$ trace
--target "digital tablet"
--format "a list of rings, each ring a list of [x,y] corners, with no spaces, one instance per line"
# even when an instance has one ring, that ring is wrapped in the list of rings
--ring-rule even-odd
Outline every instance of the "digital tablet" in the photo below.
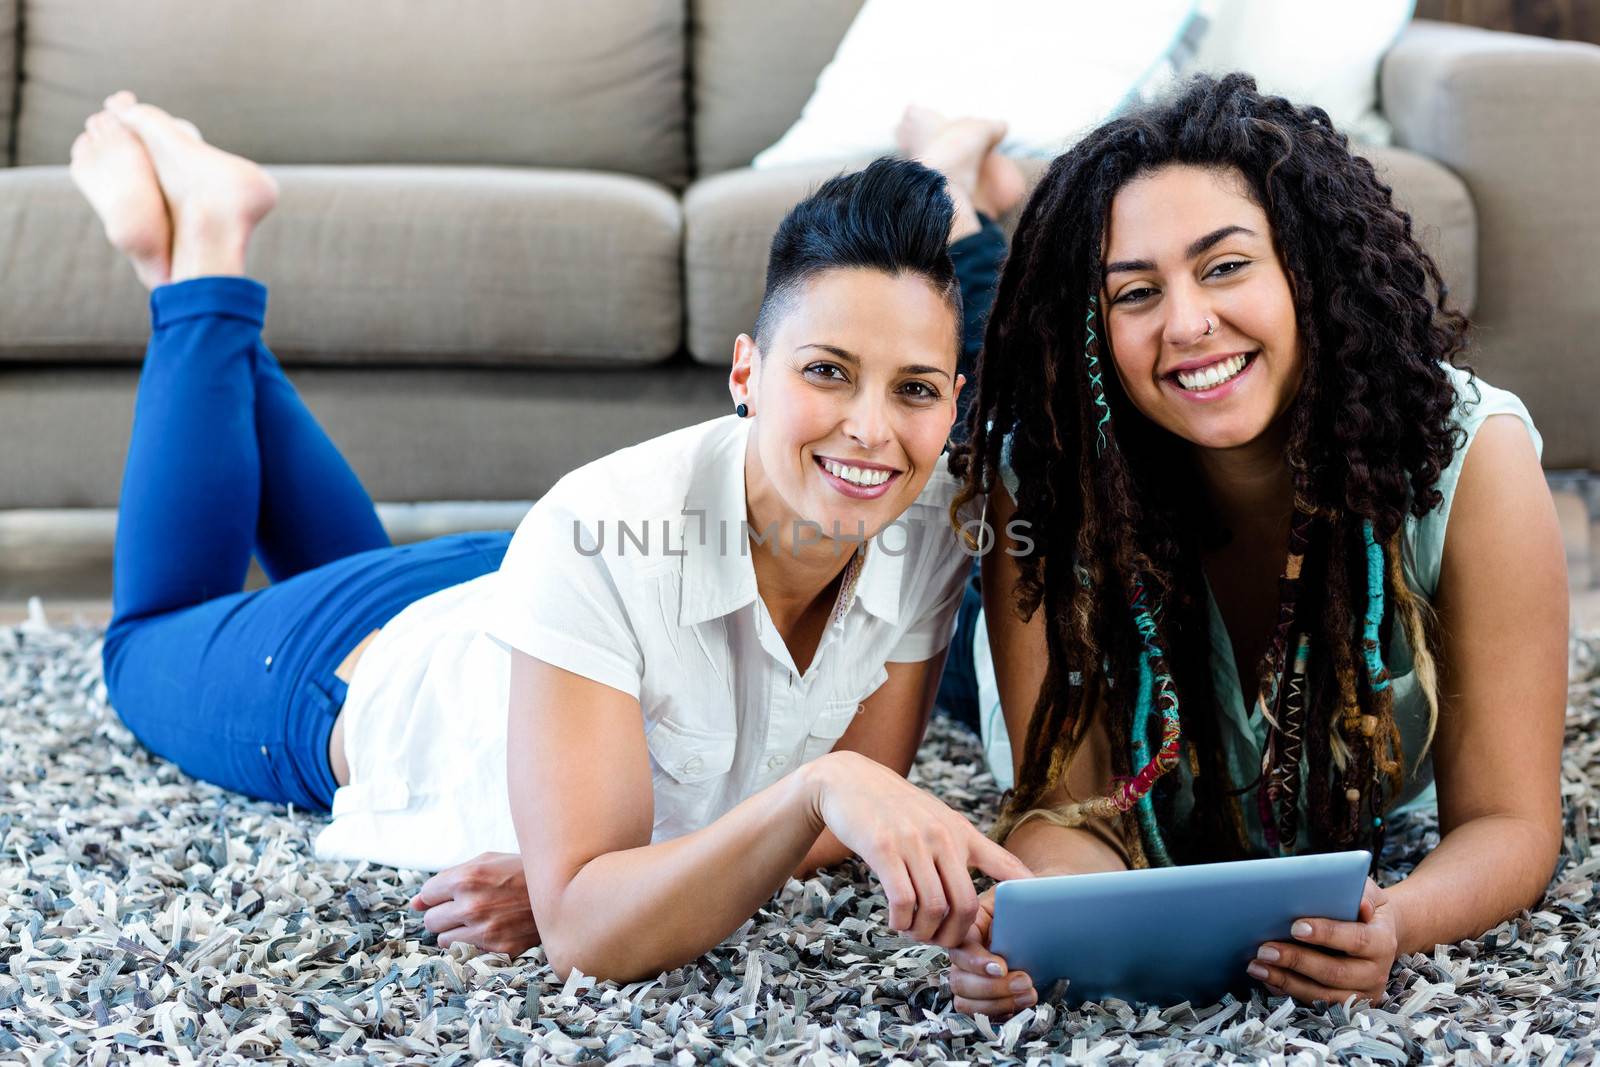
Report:
[[[1291,941],[1290,926],[1297,918],[1316,917],[1356,920],[1371,859],[1367,850],[1338,853],[1006,881],[996,887],[990,948],[1012,968],[1028,972],[1042,998],[1062,978],[1069,982],[1061,996],[1070,1003],[1111,998],[1147,1003],[1213,1002],[1227,992],[1248,989],[1247,966],[1263,941]]]

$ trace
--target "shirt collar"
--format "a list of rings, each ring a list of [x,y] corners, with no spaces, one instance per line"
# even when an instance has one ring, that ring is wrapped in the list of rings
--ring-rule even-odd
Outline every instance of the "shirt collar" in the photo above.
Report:
[[[695,464],[680,526],[683,553],[679,624],[688,627],[727,615],[754,602],[759,594],[750,552],[767,550],[761,545],[746,546],[747,499],[745,489],[745,457],[751,423],[734,415],[723,417],[732,424],[710,446]],[[903,524],[888,530],[875,543],[869,542],[854,588],[841,590],[845,599],[837,617],[843,619],[857,600],[871,614],[894,626],[899,620],[904,558],[910,547],[910,537]]]
[[[855,597],[867,612],[892,625],[899,623],[903,572],[905,556],[910,547],[909,535],[902,524],[888,529],[866,546],[864,563],[855,586]]]
[[[683,557],[679,625],[690,626],[726,615],[753,602],[758,595],[753,564],[744,546],[747,511],[744,470],[750,422],[730,414],[721,420],[729,424],[696,460],[681,519]]]

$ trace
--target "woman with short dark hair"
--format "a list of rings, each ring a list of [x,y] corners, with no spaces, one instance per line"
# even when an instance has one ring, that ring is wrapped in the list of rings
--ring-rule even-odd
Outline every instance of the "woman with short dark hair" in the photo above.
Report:
[[[114,615],[103,650],[110,701],[141,742],[198,776],[247,794],[334,812],[317,854],[445,870],[414,901],[439,937],[517,953],[542,939],[554,967],[621,979],[657,974],[720,943],[792,876],[860,853],[884,881],[895,927],[953,946],[977,913],[969,866],[1005,878],[1027,869],[944,804],[904,780],[926,723],[970,561],[945,518],[958,485],[945,470],[944,447],[956,416],[964,302],[984,302],[1005,243],[978,215],[982,163],[1001,134],[998,125],[961,120],[924,139],[920,162],[885,160],[828,182],[790,212],[777,233],[755,335],[738,337],[729,382],[736,414],[671,433],[588,464],[559,481],[511,534],[466,534],[391,548],[365,492],[261,341],[266,289],[243,275],[247,240],[276,197],[273,181],[254,164],[215,149],[166,113],[118,93],[74,146],[73,175],[152,291],[153,332],[140,383],[117,532]],[[240,592],[252,551],[274,584]]]

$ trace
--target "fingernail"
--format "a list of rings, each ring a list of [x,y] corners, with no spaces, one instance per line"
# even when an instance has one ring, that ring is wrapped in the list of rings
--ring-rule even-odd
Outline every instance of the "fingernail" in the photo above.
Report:
[[[1280,958],[1280,954],[1278,950],[1268,945],[1263,945],[1258,949],[1257,958],[1268,962],[1275,962]]]
[[[1009,985],[1012,990],[1019,993],[1030,988],[1031,984],[1030,978],[1024,974],[1020,974],[1011,979]]]
[[[1300,921],[1293,924],[1291,932],[1296,937],[1303,938],[1311,936],[1313,929],[1310,922]]]
[[[1251,962],[1247,967],[1247,973],[1252,977],[1258,980],[1266,980],[1270,974],[1264,966],[1256,962]]]
[[[1005,970],[999,963],[991,961],[985,965],[985,970],[990,976],[997,977],[1004,976]]]
[[[1034,991],[1030,990],[1014,998],[1014,1006],[1019,1010],[1033,1005],[1037,1000],[1037,995]]]

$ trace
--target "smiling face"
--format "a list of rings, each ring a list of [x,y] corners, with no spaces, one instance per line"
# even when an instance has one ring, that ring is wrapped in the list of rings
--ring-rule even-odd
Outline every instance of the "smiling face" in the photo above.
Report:
[[[1304,364],[1290,283],[1274,247],[1269,221],[1237,172],[1170,164],[1129,182],[1114,197],[1105,251],[1106,284],[1101,296],[1117,376],[1134,406],[1154,423],[1203,449],[1230,449],[1256,442],[1284,415],[1299,389]]]
[[[761,353],[747,335],[738,340],[730,382],[735,402],[748,403],[754,422],[745,475],[752,514],[758,528],[773,520],[815,522],[829,538],[835,530],[871,537],[901,515],[922,491],[940,459],[956,415],[955,397],[964,381],[956,374],[958,325],[954,310],[932,283],[916,273],[892,275],[875,269],[830,269],[809,279],[790,300]]]

